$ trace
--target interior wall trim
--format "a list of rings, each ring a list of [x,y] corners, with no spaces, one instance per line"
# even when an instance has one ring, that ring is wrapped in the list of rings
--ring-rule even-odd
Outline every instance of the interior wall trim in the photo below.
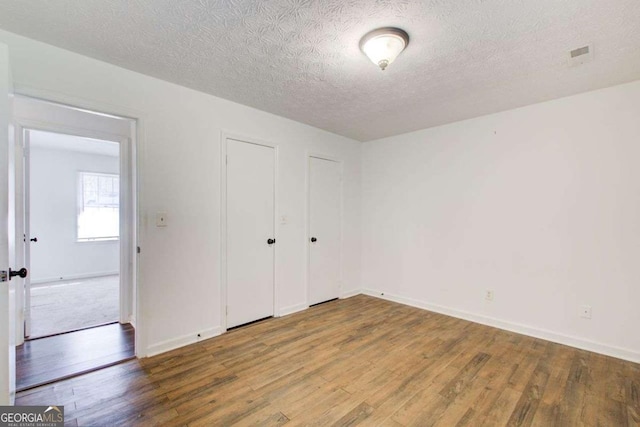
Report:
[[[73,275],[69,275],[61,277],[53,277],[31,280],[31,284],[40,284],[54,282],[75,280],[79,280],[86,279],[103,277],[115,275],[119,275],[121,273],[118,271],[106,271],[104,272],[98,272],[82,274]]]
[[[358,289],[354,290],[351,290],[343,291],[340,296],[340,299],[344,299],[352,297],[357,295],[362,294],[362,291]]]
[[[282,308],[279,312],[279,316],[284,316],[296,313],[302,311],[306,310],[309,306],[305,303],[300,303],[302,304],[298,304]]]
[[[163,353],[188,345],[204,340],[218,336],[224,331],[220,326],[195,332],[175,338],[150,345],[146,350],[145,357],[151,357]]]

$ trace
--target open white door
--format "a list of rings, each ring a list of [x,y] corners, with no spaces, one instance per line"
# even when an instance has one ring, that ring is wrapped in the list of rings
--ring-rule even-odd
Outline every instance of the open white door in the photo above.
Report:
[[[0,405],[6,405],[13,404],[15,397],[15,298],[16,280],[10,280],[10,268],[15,261],[15,252],[14,177],[14,142],[9,143],[9,132],[10,114],[9,95],[12,89],[10,77],[8,47],[0,43],[0,320]]]

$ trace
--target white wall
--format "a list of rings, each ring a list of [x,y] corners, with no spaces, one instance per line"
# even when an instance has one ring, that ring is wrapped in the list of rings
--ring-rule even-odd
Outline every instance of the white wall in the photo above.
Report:
[[[126,70],[0,30],[0,41],[9,46],[16,92],[38,96],[114,113],[140,118],[139,169],[140,244],[139,273],[140,317],[136,320],[139,331],[139,354],[153,353],[194,341],[199,332],[205,337],[218,333],[221,322],[220,303],[220,138],[222,130],[279,144],[280,198],[279,214],[288,216],[289,224],[278,226],[277,288],[280,293],[281,311],[287,312],[306,305],[305,167],[307,151],[326,154],[344,160],[344,195],[343,292],[357,292],[360,288],[360,143],[299,123]],[[168,228],[155,228],[155,214],[158,210],[168,214]]]
[[[363,286],[371,293],[411,304],[640,362],[640,335],[633,330],[640,322],[640,166],[640,81],[615,87],[363,144]],[[581,305],[592,305],[592,320],[580,318]],[[485,301],[485,290],[494,291],[494,301]]]
[[[57,280],[119,273],[119,241],[77,242],[78,172],[82,171],[119,174],[119,157],[92,154],[60,149],[49,149],[38,146],[30,149],[30,211],[31,237],[38,237],[38,243],[31,243],[31,284]]]

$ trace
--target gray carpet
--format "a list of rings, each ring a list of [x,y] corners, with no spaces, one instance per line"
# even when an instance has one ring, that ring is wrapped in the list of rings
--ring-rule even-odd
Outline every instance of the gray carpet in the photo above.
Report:
[[[96,278],[55,282],[32,285],[31,296],[31,338],[79,329],[119,320],[119,276],[115,275]]]

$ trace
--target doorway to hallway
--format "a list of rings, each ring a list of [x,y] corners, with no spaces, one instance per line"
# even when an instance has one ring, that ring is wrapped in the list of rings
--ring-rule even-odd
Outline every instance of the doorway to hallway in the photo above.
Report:
[[[25,228],[26,264],[30,272],[25,288],[25,338],[31,339],[119,321],[120,315],[120,148],[118,143],[73,135],[24,129],[25,157]]]
[[[16,164],[17,208],[17,230],[22,245],[17,249],[29,271],[22,292],[17,292],[18,317],[17,336],[23,338],[16,348],[16,382],[19,391],[114,364],[135,357],[136,257],[135,147],[136,121],[26,97],[14,97],[13,104],[17,149],[24,159]]]

